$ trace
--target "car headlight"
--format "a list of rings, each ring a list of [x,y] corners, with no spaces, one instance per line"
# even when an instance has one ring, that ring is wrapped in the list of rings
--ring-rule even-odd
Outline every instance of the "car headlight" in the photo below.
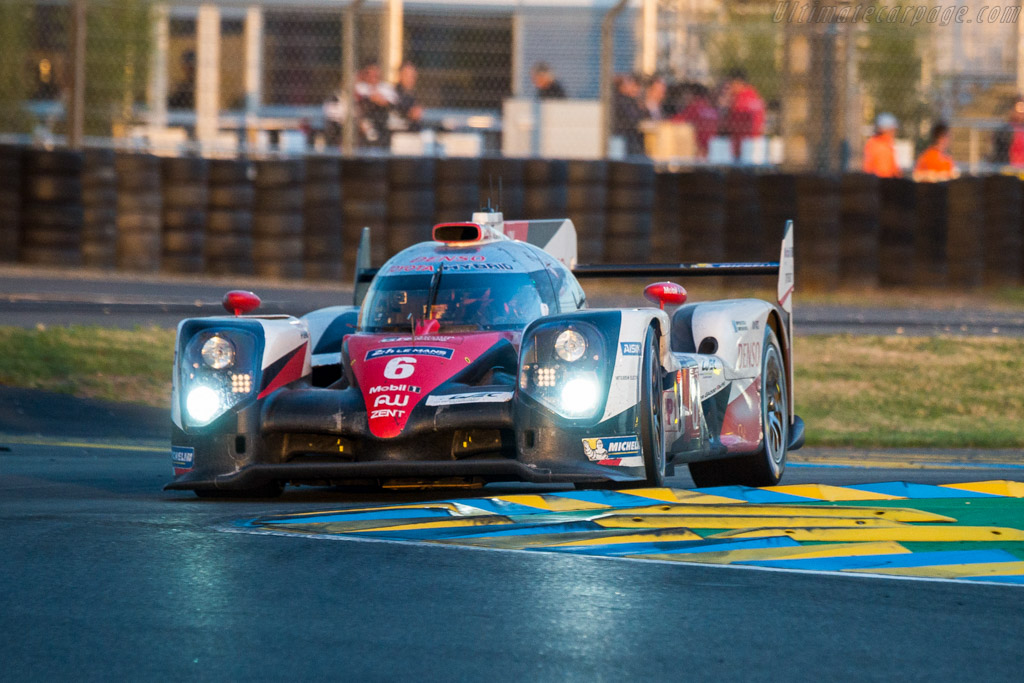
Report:
[[[535,400],[554,413],[569,419],[592,419],[605,402],[608,370],[615,357],[614,351],[607,350],[604,338],[595,326],[585,322],[566,322],[555,321],[537,326],[524,338],[521,354],[519,385],[521,393]]]
[[[565,382],[561,390],[560,399],[563,413],[572,416],[590,416],[597,405],[600,392],[595,373],[588,373],[584,375],[574,377]]]
[[[574,329],[566,329],[558,335],[555,341],[554,348],[558,356],[563,360],[570,362],[574,362],[580,359],[586,353],[587,345],[585,337]]]
[[[256,335],[243,328],[208,328],[197,331],[184,344],[179,353],[179,388],[186,425],[193,427],[204,427],[253,396],[259,388],[260,351]]]
[[[186,409],[191,422],[200,427],[208,423],[221,412],[222,402],[220,393],[207,386],[197,386],[189,391],[186,400]]]
[[[220,370],[231,366],[235,363],[236,354],[234,346],[230,341],[219,335],[216,335],[209,338],[203,345],[201,351],[201,356],[206,365],[216,370]]]

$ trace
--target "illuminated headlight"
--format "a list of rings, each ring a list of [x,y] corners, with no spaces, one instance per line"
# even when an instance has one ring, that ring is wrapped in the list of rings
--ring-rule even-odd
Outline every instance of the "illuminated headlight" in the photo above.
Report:
[[[192,422],[197,425],[203,425],[208,423],[222,411],[222,401],[219,393],[209,387],[203,386],[194,387],[188,394],[186,401],[186,408]]]
[[[597,405],[600,390],[595,377],[587,376],[580,376],[567,381],[562,388],[560,396],[561,409],[564,414],[571,416],[586,416],[592,414]]]
[[[260,355],[259,338],[249,329],[238,327],[227,329],[210,328],[193,330],[186,324],[181,333],[184,341],[178,351],[178,372],[179,404],[185,426],[196,428],[205,427],[230,411],[239,409],[245,403],[253,399],[259,390],[260,380]]]
[[[220,336],[211,336],[203,345],[201,351],[201,356],[205,364],[216,371],[230,367],[234,364],[236,355],[235,348],[232,342]]]
[[[558,335],[553,346],[557,355],[563,360],[570,362],[574,362],[580,359],[586,353],[587,347],[587,343],[585,337],[578,332],[572,329],[566,329]]]

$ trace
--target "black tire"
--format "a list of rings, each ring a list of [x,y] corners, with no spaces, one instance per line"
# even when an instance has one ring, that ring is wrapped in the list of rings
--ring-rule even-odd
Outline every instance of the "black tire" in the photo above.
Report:
[[[126,193],[122,192],[117,199],[117,206],[119,213],[139,213],[148,215],[153,214],[159,215],[162,209],[162,198],[160,192],[134,193]]]
[[[248,208],[252,206],[255,198],[255,190],[251,185],[241,184],[210,187],[209,193],[210,208],[222,208],[231,209]]]
[[[254,214],[251,233],[255,236],[275,238],[284,237],[297,237],[301,238],[304,233],[304,225],[302,212],[295,214]]]
[[[82,184],[80,179],[72,177],[41,175],[28,178],[26,184],[27,196],[29,200],[39,202],[72,203],[82,201]]]
[[[659,487],[664,485],[666,464],[662,391],[662,377],[659,346],[659,337],[652,326],[648,330],[645,340],[640,377],[641,387],[641,398],[639,406],[640,439],[645,471],[645,480],[637,484],[648,487]]]
[[[303,195],[304,207],[307,209],[311,207],[320,207],[335,208],[340,207],[342,196],[340,184],[336,182],[333,183],[321,181],[310,181],[305,185]]]
[[[209,184],[216,186],[249,184],[255,174],[251,163],[243,160],[211,160],[209,164]]]
[[[395,221],[422,219],[429,222],[435,211],[434,193],[432,189],[392,189],[388,199],[388,209],[389,217]]]
[[[165,185],[172,184],[199,183],[206,184],[209,174],[210,162],[206,159],[198,157],[171,157],[161,159],[161,168],[162,178]]]
[[[256,170],[254,184],[257,188],[266,189],[297,186],[305,181],[305,166],[303,161],[281,160],[258,161],[255,165]]]
[[[568,169],[567,179],[570,186],[575,185],[587,185],[592,184],[603,185],[607,182],[608,174],[608,169],[607,162],[599,160],[570,160],[568,163]]]
[[[427,157],[397,157],[391,159],[388,168],[388,179],[391,186],[398,188],[429,188],[433,186],[435,174],[435,159]]]
[[[481,163],[479,158],[468,158],[455,157],[438,160],[435,167],[435,182],[437,186],[442,187],[456,185],[471,184],[475,186],[479,183]]]
[[[211,209],[206,216],[207,232],[215,234],[251,234],[253,227],[253,214],[247,210]]]
[[[62,149],[48,150],[40,150],[32,149],[27,152],[24,158],[27,175],[32,176],[39,174],[53,174],[69,176],[75,176],[81,172],[84,164],[84,156],[82,152]]]
[[[182,183],[173,185],[164,185],[162,196],[163,206],[170,208],[205,208],[209,198],[207,185],[203,183]]]
[[[524,162],[523,182],[527,187],[536,186],[564,185],[568,183],[569,173],[569,165],[567,160],[553,159],[529,159]]]
[[[608,181],[610,187],[629,186],[642,186],[653,185],[655,176],[654,164],[647,162],[613,161],[608,163]]]
[[[705,487],[729,485],[742,485],[754,487],[773,486],[778,484],[784,474],[789,438],[789,423],[787,377],[782,353],[775,332],[770,327],[765,333],[762,354],[761,387],[761,416],[764,439],[761,451],[756,454],[723,460],[697,462],[689,464],[690,473],[697,487]]]

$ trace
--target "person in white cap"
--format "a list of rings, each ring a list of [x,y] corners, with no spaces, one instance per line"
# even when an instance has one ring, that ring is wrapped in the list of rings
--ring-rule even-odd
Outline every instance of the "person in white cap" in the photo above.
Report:
[[[876,134],[868,139],[865,144],[863,159],[863,171],[884,178],[899,177],[903,174],[896,160],[895,145],[895,134],[898,127],[898,120],[891,113],[880,113],[876,120]]]

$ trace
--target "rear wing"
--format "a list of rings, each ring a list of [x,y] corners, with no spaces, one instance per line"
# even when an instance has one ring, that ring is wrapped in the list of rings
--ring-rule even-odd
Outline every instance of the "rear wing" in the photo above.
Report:
[[[571,270],[578,279],[585,279],[629,277],[713,277],[747,275],[777,275],[777,302],[789,318],[792,313],[792,297],[794,289],[793,221],[789,219],[786,223],[780,251],[779,261],[739,263],[735,262],[715,263],[680,263],[642,264],[630,265],[622,264],[578,265]]]

